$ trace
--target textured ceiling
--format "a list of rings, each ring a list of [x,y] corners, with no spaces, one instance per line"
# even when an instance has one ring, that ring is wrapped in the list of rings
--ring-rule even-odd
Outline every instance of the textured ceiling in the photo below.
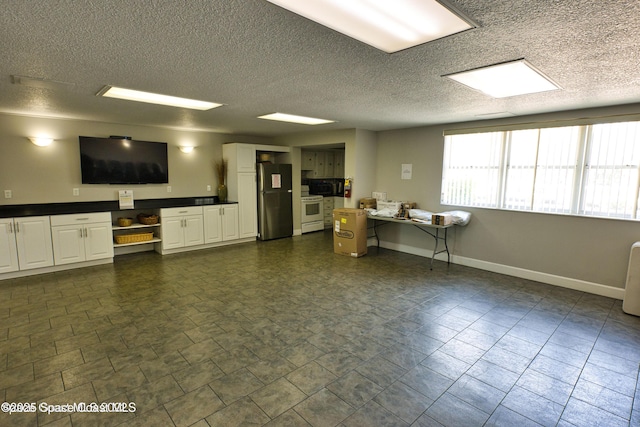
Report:
[[[114,0],[106,1],[0,0],[0,112],[18,114],[85,119],[98,121],[269,136],[302,131],[353,128],[383,130],[511,115],[518,115],[640,102],[640,1],[634,0],[449,0],[477,24],[478,28],[389,55],[262,0]],[[523,57],[559,84],[563,90],[495,100],[441,77],[446,74]],[[96,97],[96,93],[106,84],[224,103],[222,108],[202,112]],[[311,127],[260,120],[255,117],[275,111],[338,120],[335,124]],[[52,80],[45,88],[12,84],[12,74]]]

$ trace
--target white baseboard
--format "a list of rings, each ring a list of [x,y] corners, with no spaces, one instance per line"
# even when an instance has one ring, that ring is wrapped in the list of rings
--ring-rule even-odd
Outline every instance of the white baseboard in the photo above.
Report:
[[[451,255],[451,263],[462,265],[483,270],[521,278],[598,295],[621,300],[624,298],[624,289],[592,282],[525,269],[471,258],[463,257],[455,255]],[[397,251],[430,258],[433,252],[431,250],[395,243],[380,241],[380,247]],[[447,260],[446,254],[438,254],[434,259],[443,261]],[[371,238],[367,240],[369,246],[375,246],[376,242],[375,238]]]
[[[96,266],[106,264],[112,264],[114,261],[113,257],[110,258],[66,264],[41,268],[25,270],[2,274],[0,274],[0,280],[16,278],[48,273],[52,273],[74,269],[85,267]]]
[[[160,243],[156,243],[156,251],[162,255],[167,255],[191,251],[196,250],[207,249],[231,245],[256,241],[256,237],[249,237],[232,240],[219,242],[215,243],[184,247],[171,249],[167,249],[163,250]]]

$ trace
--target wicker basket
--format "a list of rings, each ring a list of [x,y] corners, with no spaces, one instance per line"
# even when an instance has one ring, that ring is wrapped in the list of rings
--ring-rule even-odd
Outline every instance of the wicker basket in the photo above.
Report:
[[[115,240],[117,244],[125,244],[142,242],[149,241],[153,239],[153,232],[149,232],[147,233],[142,233],[128,234],[116,235]]]
[[[137,215],[137,219],[140,224],[149,225],[153,225],[157,224],[159,219],[157,215],[153,214],[150,215],[141,213]]]
[[[131,218],[119,217],[117,220],[118,226],[123,227],[127,227],[132,225],[133,221],[133,219]]]

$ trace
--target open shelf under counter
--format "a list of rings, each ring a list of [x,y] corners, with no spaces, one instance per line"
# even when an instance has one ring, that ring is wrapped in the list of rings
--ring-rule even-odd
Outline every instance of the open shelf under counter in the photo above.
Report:
[[[123,244],[114,243],[114,248],[118,248],[134,246],[143,245],[162,242],[160,238],[152,238],[154,239],[144,241],[128,243],[121,243]]]
[[[148,225],[146,224],[134,223],[128,226],[120,226],[116,224],[113,224],[112,228],[114,231],[119,230],[137,229],[142,228],[146,228],[159,227],[161,223],[157,222],[159,223]]]

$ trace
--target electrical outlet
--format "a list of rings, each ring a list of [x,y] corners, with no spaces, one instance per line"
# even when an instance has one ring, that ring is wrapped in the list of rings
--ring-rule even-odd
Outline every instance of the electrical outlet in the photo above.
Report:
[[[172,192],[172,188],[171,186],[167,186],[167,192],[170,193]]]
[[[4,190],[4,196],[7,200],[8,199],[12,198],[12,190]]]
[[[80,192],[79,193],[79,188],[73,188],[72,192],[73,196],[79,196]]]
[[[211,185],[207,185],[206,187],[206,191],[209,192],[210,192],[212,188]]]

